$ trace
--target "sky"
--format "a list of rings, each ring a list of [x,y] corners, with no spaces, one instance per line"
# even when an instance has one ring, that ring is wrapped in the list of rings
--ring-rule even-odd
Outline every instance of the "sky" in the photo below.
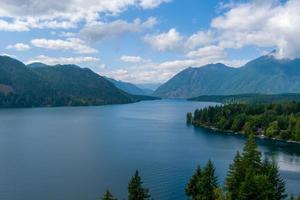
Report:
[[[27,64],[34,62],[42,62],[49,65],[64,64],[74,64],[92,69],[94,72],[120,80],[141,84],[150,83],[163,83],[180,71],[188,67],[200,67],[206,64],[221,62],[231,67],[240,67],[250,60],[276,50],[275,56],[279,59],[292,59],[300,57],[300,0],[226,0],[222,1],[212,0],[65,0],[61,1],[45,0],[0,0],[0,54],[16,58]]]

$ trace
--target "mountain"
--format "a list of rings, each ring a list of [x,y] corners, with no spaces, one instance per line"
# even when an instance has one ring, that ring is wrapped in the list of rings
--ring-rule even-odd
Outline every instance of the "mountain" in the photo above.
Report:
[[[112,82],[116,87],[130,94],[139,95],[150,95],[154,92],[153,91],[145,89],[140,88],[137,86],[133,84],[128,82],[118,81],[114,79],[106,77],[105,77],[108,81]]]
[[[251,61],[239,68],[233,68],[220,63],[206,65],[202,67],[194,68],[191,67],[183,70],[157,89],[153,95],[166,98],[190,98],[203,95],[227,95],[251,93],[278,94],[283,93],[300,93],[300,59],[277,59],[271,55],[266,55]]]
[[[143,89],[147,89],[155,91],[162,83],[144,83],[142,84],[137,84],[138,87]]]
[[[69,106],[92,105],[115,104],[135,102],[141,99],[137,96],[131,95],[117,88],[110,82],[101,76],[86,68],[81,68],[75,65],[61,65],[49,66],[41,63],[37,63],[27,66],[18,60],[5,56],[0,56],[0,107],[27,107],[50,106]]]

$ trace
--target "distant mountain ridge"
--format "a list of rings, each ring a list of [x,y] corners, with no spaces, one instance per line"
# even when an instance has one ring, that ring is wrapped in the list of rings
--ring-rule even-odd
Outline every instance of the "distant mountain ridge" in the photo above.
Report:
[[[28,107],[51,106],[71,106],[96,105],[130,103],[135,102],[140,100],[140,97],[129,94],[119,89],[106,79],[87,68],[81,68],[75,65],[61,65],[49,66],[42,63],[35,63],[27,66],[18,60],[5,56],[0,56],[0,107]],[[141,98],[146,99],[146,97]]]
[[[286,59],[279,60],[270,55],[266,55],[251,61],[239,68],[233,68],[220,63],[206,65],[202,67],[194,68],[190,67],[180,72],[164,84],[159,87],[154,93],[155,96],[167,98],[190,98],[205,95],[229,95],[251,93],[273,94],[288,93],[300,93],[300,59],[292,59],[294,60]]]
[[[120,81],[116,80],[111,78],[105,77],[108,81],[112,82],[116,87],[130,94],[139,95],[152,95],[153,91],[149,89],[145,89],[141,88],[134,84],[128,82]]]

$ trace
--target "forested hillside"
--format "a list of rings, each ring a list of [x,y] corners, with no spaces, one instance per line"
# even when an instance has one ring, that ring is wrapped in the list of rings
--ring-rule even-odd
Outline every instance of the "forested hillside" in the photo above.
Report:
[[[32,64],[27,66],[18,60],[5,56],[0,56],[0,107],[28,107],[51,106],[72,106],[95,105],[129,103],[139,101],[139,97],[127,93],[119,89],[106,79],[86,68],[81,68],[75,65],[60,65],[50,66],[40,63]]]
[[[269,94],[292,93],[300,93],[300,59],[278,59],[271,55],[266,55],[251,61],[239,68],[230,67],[220,63],[207,65],[200,67],[191,67],[184,70],[177,74],[164,84],[159,87],[153,94],[157,96],[169,98],[190,98],[205,95],[224,95],[243,94],[256,93]]]
[[[231,131],[249,135],[249,134],[262,135],[267,137],[285,140],[300,141],[300,102],[290,102],[288,103],[264,104],[237,104],[219,105],[195,110],[194,114],[190,113],[187,114],[187,122],[196,126],[205,127],[222,130],[223,131]]]

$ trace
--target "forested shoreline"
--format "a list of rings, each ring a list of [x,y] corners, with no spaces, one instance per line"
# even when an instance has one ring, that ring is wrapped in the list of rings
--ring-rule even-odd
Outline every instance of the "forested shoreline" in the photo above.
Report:
[[[212,129],[217,129],[221,131],[229,131],[248,135],[251,134],[280,140],[300,142],[300,102],[287,102],[285,103],[253,104],[239,104],[237,103],[225,105],[217,105],[195,110],[194,113],[187,113],[187,122],[197,127],[204,127]]]
[[[214,102],[225,103],[275,103],[273,102],[280,103],[294,101],[300,101],[300,94],[298,93],[292,93],[272,94],[263,94],[255,93],[251,94],[245,94],[225,95],[204,95],[188,99],[190,101]]]

